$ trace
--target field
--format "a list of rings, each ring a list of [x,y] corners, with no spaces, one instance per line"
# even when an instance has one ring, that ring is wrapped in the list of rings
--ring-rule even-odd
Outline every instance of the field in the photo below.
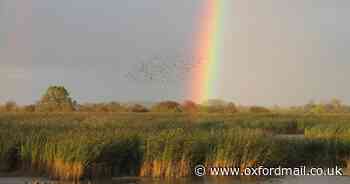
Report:
[[[266,113],[264,114],[240,113],[232,115],[214,114],[152,113],[84,113],[1,113],[0,118],[0,173],[18,173],[45,176],[55,179],[66,180],[79,180],[85,178],[93,179],[103,177],[128,176],[172,177],[191,176],[194,165],[201,164],[209,166],[232,166],[244,168],[259,165],[267,167],[280,166],[289,167],[306,165],[323,167],[336,165],[346,167],[350,156],[350,115],[343,114],[329,115],[281,114]]]

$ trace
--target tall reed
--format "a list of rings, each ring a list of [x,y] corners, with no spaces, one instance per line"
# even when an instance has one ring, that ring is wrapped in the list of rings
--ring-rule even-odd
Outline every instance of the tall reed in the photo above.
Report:
[[[0,172],[19,170],[27,173],[29,171],[61,180],[79,180],[84,178],[123,176],[179,177],[192,175],[193,168],[198,164],[210,166],[247,168],[259,165],[270,166],[333,165],[350,160],[350,117],[343,115],[336,116],[282,115],[271,114],[257,115],[253,114],[221,115],[205,115],[199,114],[190,118],[183,114],[163,114],[151,113],[146,115],[130,113],[103,114],[67,113],[55,114],[0,114]],[[278,139],[275,134],[282,134],[305,133],[305,139]]]

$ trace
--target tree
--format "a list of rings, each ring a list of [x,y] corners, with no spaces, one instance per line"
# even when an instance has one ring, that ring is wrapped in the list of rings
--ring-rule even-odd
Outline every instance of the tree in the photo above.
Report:
[[[222,106],[220,107],[227,105],[227,102],[223,100],[219,99],[209,99],[203,102],[204,107],[205,106]]]
[[[10,112],[12,112],[17,111],[18,107],[16,102],[12,101],[7,101],[9,102],[6,102],[4,106],[5,110],[5,111]]]
[[[36,111],[47,112],[65,112],[74,111],[74,103],[70,96],[69,92],[67,91],[65,87],[61,86],[52,86],[47,89],[46,93],[42,96],[41,100],[38,102]]]
[[[255,113],[269,113],[270,111],[270,110],[264,107],[258,106],[253,106],[251,107],[250,108],[250,112]]]
[[[184,111],[190,113],[194,113],[198,112],[199,109],[198,106],[195,102],[188,100],[186,100],[182,105],[183,112]]]
[[[150,111],[145,107],[139,104],[135,104],[129,107],[129,112],[141,113],[148,112]]]
[[[332,108],[331,109],[330,111],[336,113],[338,113],[345,112],[344,108],[342,107],[344,107],[342,101],[336,98],[334,98],[329,102],[328,107]]]
[[[36,105],[27,105],[23,107],[23,111],[26,112],[35,112],[36,107],[34,106]]]
[[[327,102],[319,103],[311,102],[306,105],[305,104],[304,110],[305,108],[305,112],[318,114],[325,113],[342,113],[347,112],[347,109],[345,105],[343,105],[342,101],[336,98],[334,98]]]
[[[126,110],[127,109],[120,104],[121,103],[115,102],[110,102],[106,104],[108,111],[109,112],[125,112]]]
[[[225,113],[225,108],[227,104],[228,103],[223,100],[219,99],[210,99],[206,101],[205,101],[201,107],[201,111],[208,113]]]
[[[341,108],[343,103],[342,102],[340,99],[334,98],[333,98],[330,103],[335,107],[337,108]]]
[[[326,113],[327,111],[326,105],[322,104],[318,104],[316,105],[308,112],[316,114]]]
[[[313,108],[314,109],[316,107],[316,103],[312,100],[308,102],[304,107],[304,111],[307,112],[311,112]]]
[[[165,102],[161,102],[152,107],[152,111],[155,112],[182,112],[181,107],[182,106],[178,103],[174,101],[163,101]]]
[[[225,113],[234,114],[232,113],[237,113],[238,111],[238,110],[235,104],[231,102],[227,104],[225,108]]]

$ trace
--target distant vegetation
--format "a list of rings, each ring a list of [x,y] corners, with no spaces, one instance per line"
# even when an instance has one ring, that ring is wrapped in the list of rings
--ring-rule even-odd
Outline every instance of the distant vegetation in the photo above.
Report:
[[[282,107],[276,106],[271,107],[255,106],[245,106],[237,105],[232,102],[228,102],[218,99],[210,99],[200,104],[198,104],[192,101],[188,100],[181,103],[174,101],[164,101],[157,103],[150,107],[140,104],[127,104],[113,101],[104,103],[86,103],[80,104],[72,99],[67,89],[62,86],[50,86],[42,96],[40,100],[35,104],[20,106],[14,101],[9,101],[4,104],[0,105],[0,112],[120,112],[135,112],[139,113],[152,112],[160,113],[158,112],[169,113],[173,112],[182,113],[219,113],[232,114],[241,112],[262,113],[274,112],[281,113],[307,113],[311,114],[340,113],[350,113],[350,106],[344,104],[338,99],[334,98],[328,102],[317,103],[311,101],[303,106]]]

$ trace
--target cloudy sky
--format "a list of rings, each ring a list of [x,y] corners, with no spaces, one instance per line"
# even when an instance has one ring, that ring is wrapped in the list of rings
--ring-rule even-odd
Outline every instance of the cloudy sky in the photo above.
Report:
[[[100,0],[49,1],[45,0],[0,0],[0,81],[2,85],[0,93],[0,101],[15,100],[22,104],[35,102],[49,85],[64,85],[69,89],[73,97],[81,102],[96,101],[149,101],[170,99],[179,100],[186,98],[185,82],[191,79],[184,77],[162,76],[160,81],[156,76],[152,81],[142,79],[143,75],[137,75],[136,80],[125,77],[125,74],[139,72],[142,65],[156,56],[168,63],[179,61],[178,56],[191,53],[191,46],[198,31],[197,26],[203,0],[130,0],[124,1]],[[320,100],[337,97],[350,104],[350,87],[347,80],[350,76],[350,25],[347,20],[350,15],[350,1],[338,0],[311,0],[307,1],[297,0],[233,0],[231,11],[226,14],[223,41],[225,45],[221,63],[217,97],[243,104],[271,105],[276,104],[286,105],[303,104],[311,99]]]

